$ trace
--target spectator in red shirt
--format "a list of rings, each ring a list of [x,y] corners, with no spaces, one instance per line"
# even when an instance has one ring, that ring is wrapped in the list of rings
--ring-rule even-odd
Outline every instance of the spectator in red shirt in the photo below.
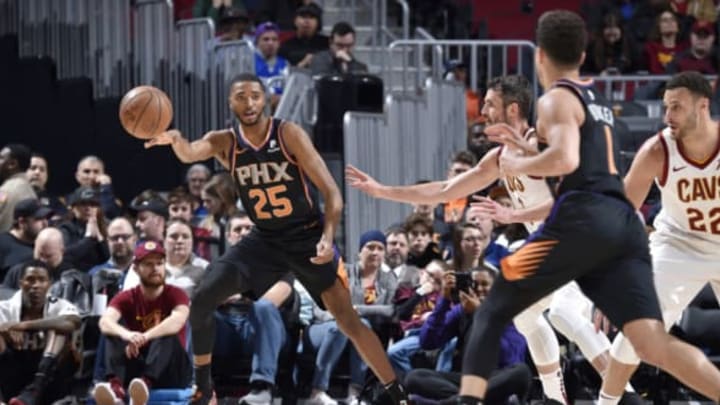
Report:
[[[149,388],[183,388],[191,385],[192,367],[186,348],[185,328],[189,313],[189,299],[182,289],[165,284],[165,252],[162,244],[154,241],[144,241],[136,246],[134,264],[141,281],[137,287],[124,291],[113,298],[99,322],[99,327],[106,340],[106,381],[95,385],[94,397],[98,405],[114,405],[125,398],[124,386],[128,386],[129,395],[134,405],[146,405],[149,395]]]
[[[668,65],[666,70],[670,73],[674,73],[686,71],[696,71],[705,74],[715,74],[718,70],[718,64],[717,55],[714,51],[715,31],[713,24],[707,21],[698,20],[693,24],[690,39],[690,48],[678,55],[675,60]]]
[[[645,46],[644,53],[648,71],[653,74],[665,74],[668,63],[672,62],[677,54],[687,48],[687,44],[680,41],[679,34],[679,24],[677,16],[671,10],[666,10],[658,15],[655,30],[648,41]]]

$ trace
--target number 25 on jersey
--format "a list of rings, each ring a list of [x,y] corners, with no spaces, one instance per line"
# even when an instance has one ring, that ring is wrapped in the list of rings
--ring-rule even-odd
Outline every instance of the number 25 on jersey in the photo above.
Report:
[[[248,191],[249,197],[254,200],[254,208],[257,219],[264,219],[281,218],[286,217],[292,214],[293,210],[292,202],[286,197],[280,195],[287,191],[287,186],[282,184],[266,188],[254,188]]]

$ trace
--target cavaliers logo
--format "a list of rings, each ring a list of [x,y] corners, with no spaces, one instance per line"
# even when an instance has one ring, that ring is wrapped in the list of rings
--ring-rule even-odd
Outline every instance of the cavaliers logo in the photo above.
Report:
[[[144,248],[149,251],[157,248],[157,244],[156,243],[152,241],[149,241],[144,244]]]

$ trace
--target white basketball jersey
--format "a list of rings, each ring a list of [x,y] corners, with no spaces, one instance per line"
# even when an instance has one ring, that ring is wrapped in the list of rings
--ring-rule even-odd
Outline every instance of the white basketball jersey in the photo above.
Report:
[[[504,185],[512,201],[514,208],[519,209],[536,206],[552,198],[550,190],[544,178],[525,175],[520,175],[516,176],[506,176],[504,179]],[[523,223],[530,234],[535,232],[543,222],[541,221],[531,221]],[[535,132],[534,128],[530,128],[524,133],[524,138],[527,139],[534,136]],[[503,147],[500,152],[499,156],[505,153],[513,153],[507,148]]]
[[[670,135],[670,130],[666,128],[658,134],[666,152],[664,179],[655,179],[660,190],[662,207],[654,222],[655,231],[651,236],[653,254],[661,254],[662,245],[668,243],[686,253],[705,257],[720,258],[720,157],[716,149],[703,164],[684,156],[681,144]]]

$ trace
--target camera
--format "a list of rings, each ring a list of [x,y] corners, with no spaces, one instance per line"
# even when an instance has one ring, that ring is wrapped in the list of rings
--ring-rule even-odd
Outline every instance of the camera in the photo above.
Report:
[[[455,281],[456,279],[455,287],[452,291],[452,299],[454,303],[460,302],[459,293],[461,291],[468,293],[474,286],[474,281],[470,272],[455,272]]]

